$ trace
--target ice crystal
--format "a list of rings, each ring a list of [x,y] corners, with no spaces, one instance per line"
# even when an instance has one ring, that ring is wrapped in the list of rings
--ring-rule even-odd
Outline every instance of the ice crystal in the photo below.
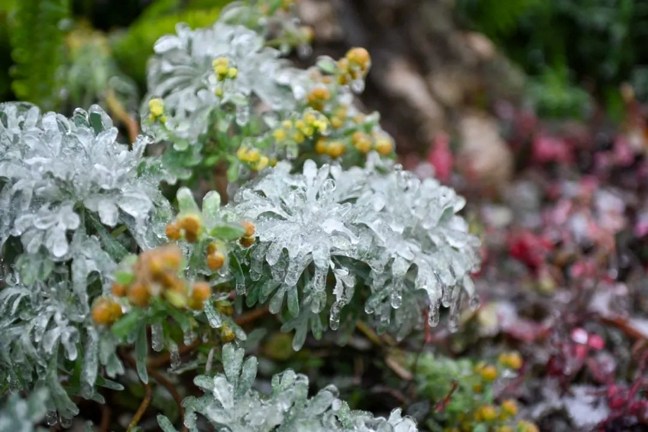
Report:
[[[273,313],[282,312],[284,301],[289,318],[284,329],[296,329],[293,345],[297,350],[302,345],[309,327],[316,337],[322,333],[321,312],[328,306],[329,324],[332,329],[338,328],[341,315],[350,303],[365,302],[365,312],[373,315],[380,331],[391,331],[401,338],[422,321],[422,305],[426,304],[435,314],[440,304],[450,308],[451,321],[456,319],[463,292],[474,298],[470,273],[480,263],[477,254],[478,240],[468,232],[468,224],[457,214],[465,202],[452,190],[431,179],[420,181],[413,175],[373,155],[366,167],[344,170],[337,166],[325,165],[319,168],[310,160],[304,164],[303,172],[291,174],[289,164],[282,164],[239,191],[230,203],[230,210],[242,217],[256,220],[258,243],[240,259],[249,265],[249,278],[246,291],[248,304],[267,303]]]
[[[141,173],[147,170],[142,156],[148,141],[145,137],[138,139],[131,150],[125,145],[116,142],[117,130],[107,115],[97,106],[92,106],[87,112],[78,108],[70,119],[51,112],[42,115],[36,107],[25,104],[8,103],[0,105],[0,248],[12,237],[20,237],[24,252],[32,262],[38,262],[47,269],[47,261],[60,262],[68,260],[78,252],[70,247],[70,234],[95,218],[107,227],[126,226],[141,246],[153,246],[161,236],[162,225],[152,223],[152,217],[157,206],[164,207],[165,203],[158,190],[158,178]]]
[[[21,103],[0,104],[0,243],[4,265],[0,271],[0,385],[19,390],[27,389],[38,383],[50,391],[49,408],[65,419],[79,412],[68,394],[101,400],[94,384],[111,385],[98,373],[101,366],[110,378],[124,371],[115,354],[117,340],[109,333],[100,335],[90,316],[90,306],[95,298],[108,290],[117,261],[137,246],[147,248],[157,244],[163,237],[164,223],[170,218],[170,207],[158,189],[158,177],[153,174],[154,160],[142,156],[148,140],[141,138],[130,148],[116,142],[117,131],[106,114],[96,105],[86,111],[77,109],[71,119],[55,113],[41,114],[37,107]],[[81,373],[74,386],[64,389],[61,385],[59,372],[76,369]]]
[[[308,399],[308,377],[289,370],[274,376],[272,380],[272,393],[268,395],[262,394],[252,388],[257,372],[257,358],[251,357],[244,360],[244,351],[229,344],[223,348],[223,361],[224,373],[212,377],[199,375],[194,382],[206,393],[199,398],[191,397],[185,399],[184,404],[186,408],[185,425],[192,431],[197,431],[203,417],[215,428],[235,432],[296,432],[300,431],[319,432],[345,431],[350,432],[417,432],[416,424],[410,419],[402,417],[399,409],[393,411],[389,418],[375,417],[367,412],[351,410],[345,401],[339,400],[337,389],[333,386],[327,386],[312,397]],[[175,431],[168,420],[160,415],[159,422],[165,432]]]

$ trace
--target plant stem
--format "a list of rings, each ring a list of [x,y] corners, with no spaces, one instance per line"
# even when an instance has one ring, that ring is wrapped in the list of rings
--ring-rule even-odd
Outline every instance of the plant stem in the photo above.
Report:
[[[127,429],[128,432],[131,432],[137,425],[150,404],[152,395],[152,388],[150,384],[145,384],[145,390],[146,392],[144,398],[141,403],[138,409],[134,415]]]

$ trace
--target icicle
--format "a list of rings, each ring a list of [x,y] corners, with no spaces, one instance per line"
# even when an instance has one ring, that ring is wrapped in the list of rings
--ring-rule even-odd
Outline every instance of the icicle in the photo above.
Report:
[[[189,345],[193,343],[196,338],[196,333],[190,330],[185,331],[183,337],[183,342],[185,345]]]
[[[239,126],[243,126],[249,122],[250,116],[250,110],[248,106],[246,105],[239,105],[236,109],[236,122]]]
[[[440,309],[440,305],[437,301],[430,306],[428,314],[428,323],[431,327],[435,327],[439,324],[440,314],[439,307]]]
[[[45,417],[46,423],[49,426],[53,426],[57,424],[58,422],[58,416],[56,411],[48,411]]]
[[[152,336],[151,345],[153,350],[160,353],[164,347],[163,343],[164,341],[164,332],[161,323],[155,323],[151,325],[151,338]]]
[[[397,309],[403,304],[403,296],[401,293],[400,289],[396,288],[395,287],[389,298],[389,302],[390,302],[392,308]]]
[[[330,311],[329,320],[329,325],[332,330],[338,330],[340,322],[340,317],[341,307],[338,302],[335,302],[331,307]]]
[[[220,328],[222,325],[222,319],[218,312],[214,308],[212,302],[205,302],[204,311],[207,319],[209,323],[212,328]]]
[[[169,344],[170,360],[170,369],[174,369],[180,366],[181,364],[181,360],[180,355],[177,344],[173,343],[175,342],[170,342]]]
[[[451,304],[454,288],[450,286],[444,285],[442,287],[442,292],[441,303],[445,308],[449,308]]]

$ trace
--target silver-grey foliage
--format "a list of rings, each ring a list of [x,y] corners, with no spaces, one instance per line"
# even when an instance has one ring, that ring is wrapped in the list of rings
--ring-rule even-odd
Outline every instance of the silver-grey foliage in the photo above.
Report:
[[[0,384],[15,389],[26,389],[37,383],[50,389],[49,406],[68,418],[79,411],[67,394],[77,393],[87,398],[102,399],[94,388],[100,366],[105,366],[109,377],[122,372],[122,366],[115,354],[116,340],[110,333],[100,334],[90,316],[90,306],[96,296],[107,293],[116,264],[128,251],[129,245],[147,248],[159,243],[163,235],[163,223],[170,218],[170,207],[158,190],[158,177],[151,171],[156,167],[142,155],[148,140],[140,138],[132,147],[116,142],[117,130],[101,107],[93,106],[87,112],[78,108],[70,119],[55,113],[41,114],[36,107],[21,103],[0,104],[0,248],[3,259],[0,275]],[[82,372],[77,387],[64,390],[59,379],[59,372],[77,363]]]
[[[186,407],[185,424],[191,431],[198,431],[201,417],[205,419],[219,430],[226,430],[232,432],[417,432],[416,424],[410,419],[401,417],[400,409],[394,410],[388,418],[376,417],[367,412],[351,410],[345,401],[339,400],[337,389],[333,386],[327,386],[310,399],[308,395],[308,378],[304,375],[288,370],[273,377],[271,385],[273,391],[268,395],[262,394],[252,388],[257,372],[257,358],[251,357],[244,360],[244,350],[235,348],[231,343],[223,347],[223,361],[224,373],[213,377],[205,376],[196,376],[195,383],[205,392],[203,396],[186,398],[182,404]],[[161,416],[157,418],[165,432],[176,431],[167,419]]]
[[[249,282],[238,287],[246,294],[248,304],[268,303],[271,311],[276,314],[285,309],[289,318],[284,328],[297,330],[293,345],[297,349],[303,344],[308,328],[318,337],[324,329],[319,316],[328,306],[329,326],[336,330],[345,307],[363,302],[365,312],[374,316],[378,331],[391,331],[401,338],[422,322],[422,306],[427,303],[432,326],[438,322],[440,304],[450,308],[451,326],[455,325],[463,293],[476,300],[470,273],[478,266],[478,239],[468,232],[467,222],[456,214],[466,204],[455,192],[432,179],[421,181],[412,174],[379,159],[375,154],[364,168],[343,169],[326,165],[319,168],[311,161],[305,161],[303,172],[291,174],[289,164],[281,164],[242,189],[233,198],[229,209],[240,217],[256,220],[259,241],[241,260],[249,264]]]
[[[193,143],[208,130],[210,113],[222,105],[231,103],[238,108],[237,123],[246,124],[252,104],[250,98],[261,100],[274,110],[291,108],[296,105],[286,78],[281,82],[280,77],[286,74],[281,70],[286,60],[280,60],[280,51],[265,46],[265,39],[256,32],[239,25],[233,25],[217,22],[213,27],[194,30],[183,24],[177,26],[177,35],[167,35],[158,40],[154,47],[155,54],[150,61],[147,74],[148,94],[147,100],[152,97],[160,97],[168,108],[165,127],[176,137]],[[212,65],[213,60],[220,57],[227,58],[232,66],[237,68],[237,78],[218,81]],[[160,130],[152,126],[149,131],[154,133]],[[148,109],[143,107],[143,116],[148,115]],[[222,95],[217,97],[217,89],[222,89]]]

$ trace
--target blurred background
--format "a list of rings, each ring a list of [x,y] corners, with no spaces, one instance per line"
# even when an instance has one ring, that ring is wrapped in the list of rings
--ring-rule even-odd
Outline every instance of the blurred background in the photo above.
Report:
[[[633,139],[645,140],[640,119],[641,104],[648,98],[648,2],[637,0],[368,0],[303,0],[296,2],[298,15],[314,32],[313,50],[300,50],[297,60],[309,66],[320,53],[340,57],[350,46],[365,46],[373,56],[373,66],[362,101],[368,110],[380,110],[384,127],[394,135],[405,161],[425,157],[437,142],[445,142],[459,156],[456,167],[465,177],[476,177],[497,189],[513,173],[515,162],[506,143],[517,132],[513,126],[521,117],[530,123],[540,119],[552,128],[569,128],[570,134],[579,134],[587,124],[597,124],[597,131],[621,126],[633,129]],[[147,59],[157,38],[173,31],[177,22],[187,22],[192,28],[211,24],[227,0],[0,0],[0,100],[28,100],[45,108],[69,113],[74,107],[100,103],[132,134],[137,131],[136,112],[145,89]]]

